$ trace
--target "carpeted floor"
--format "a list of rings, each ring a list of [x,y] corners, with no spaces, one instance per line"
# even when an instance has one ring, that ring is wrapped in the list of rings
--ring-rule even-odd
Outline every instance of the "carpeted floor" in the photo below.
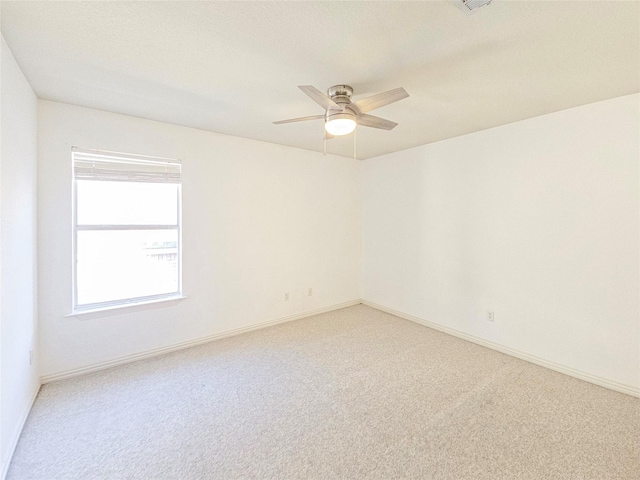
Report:
[[[412,323],[365,306],[359,305],[69,380],[43,385],[23,433],[8,474],[8,480],[43,479],[406,479],[640,479],[640,399],[604,389]]]

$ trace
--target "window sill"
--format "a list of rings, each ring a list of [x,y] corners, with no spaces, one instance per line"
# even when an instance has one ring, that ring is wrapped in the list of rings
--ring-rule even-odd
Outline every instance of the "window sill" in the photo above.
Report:
[[[152,309],[168,307],[177,305],[188,296],[183,295],[177,295],[175,296],[142,302],[132,303],[100,308],[74,311],[63,317],[76,317],[82,320],[102,317],[119,315]]]

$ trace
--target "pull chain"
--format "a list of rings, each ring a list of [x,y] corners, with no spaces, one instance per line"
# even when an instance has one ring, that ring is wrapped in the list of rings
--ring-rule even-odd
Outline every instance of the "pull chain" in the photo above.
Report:
[[[323,155],[326,156],[327,154],[326,144],[327,142],[327,134],[326,129],[323,128],[323,133],[324,131],[323,138]]]
[[[356,126],[354,130],[354,149],[353,158],[356,159],[357,159],[357,123]]]

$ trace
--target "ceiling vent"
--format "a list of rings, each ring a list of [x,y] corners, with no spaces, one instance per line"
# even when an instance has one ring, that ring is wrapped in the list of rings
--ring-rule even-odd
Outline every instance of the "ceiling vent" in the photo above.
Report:
[[[461,0],[463,5],[464,9],[471,11],[475,10],[479,8],[490,4],[492,0]]]

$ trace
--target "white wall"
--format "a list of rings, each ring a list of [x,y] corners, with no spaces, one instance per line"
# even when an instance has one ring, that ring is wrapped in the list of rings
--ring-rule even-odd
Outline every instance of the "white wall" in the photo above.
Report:
[[[38,116],[38,191],[41,369],[43,377],[275,319],[359,299],[360,219],[359,162],[286,147],[95,110],[40,100]],[[88,320],[64,316],[71,311],[71,146],[179,158],[183,163],[183,276],[186,299],[177,306]],[[290,292],[290,301],[284,302],[284,292]],[[307,296],[307,287],[313,287],[313,296]]]
[[[640,388],[639,228],[640,95],[635,94],[539,117],[364,161],[362,186],[363,194],[362,296],[365,300],[619,384]],[[487,309],[495,312],[494,324],[484,319]]]
[[[36,346],[37,292],[36,257],[36,150],[37,100],[3,38],[1,42],[1,79],[0,83],[1,127],[0,168],[0,299],[1,349],[1,393],[0,397],[1,413],[1,461],[3,476],[32,401],[40,385],[36,362],[37,358],[30,365],[30,350]]]

